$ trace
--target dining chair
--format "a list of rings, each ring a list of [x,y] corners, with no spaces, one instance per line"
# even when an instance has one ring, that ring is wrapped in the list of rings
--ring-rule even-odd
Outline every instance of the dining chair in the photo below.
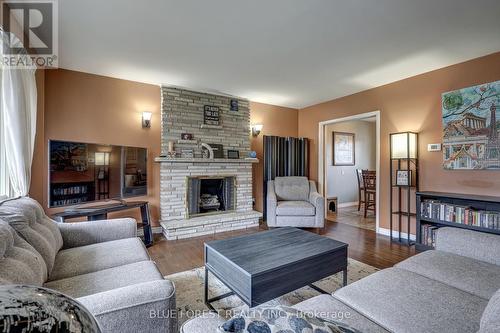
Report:
[[[376,214],[376,190],[377,192],[376,183],[376,171],[362,170],[362,174],[364,189],[363,188],[364,196],[364,216],[366,219],[368,210],[373,210],[374,214]]]
[[[358,185],[358,211],[360,211],[362,203],[363,205],[364,203],[364,185],[362,173],[363,170],[361,169],[356,169],[356,173]]]

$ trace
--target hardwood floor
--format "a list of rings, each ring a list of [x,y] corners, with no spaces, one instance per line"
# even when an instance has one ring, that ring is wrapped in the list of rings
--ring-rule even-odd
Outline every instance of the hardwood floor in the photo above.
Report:
[[[319,230],[320,234],[349,244],[349,257],[354,259],[379,268],[387,268],[415,254],[414,247],[408,247],[394,243],[391,243],[389,237],[376,234],[374,231],[363,229],[344,224],[327,221],[324,230]],[[199,267],[204,266],[203,247],[204,242],[217,239],[222,239],[262,231],[266,228],[262,227],[245,230],[229,232],[206,236],[182,240],[168,241],[159,235],[155,236],[155,244],[148,249],[152,258],[157,264],[162,274],[167,275],[188,270]],[[312,232],[319,232],[315,229],[311,229]]]
[[[376,231],[376,220],[375,215],[370,211],[365,219],[364,215],[363,206],[358,212],[357,206],[352,206],[350,207],[343,207],[338,209],[338,213],[328,213],[326,219],[330,221],[344,224],[348,224],[356,227]]]

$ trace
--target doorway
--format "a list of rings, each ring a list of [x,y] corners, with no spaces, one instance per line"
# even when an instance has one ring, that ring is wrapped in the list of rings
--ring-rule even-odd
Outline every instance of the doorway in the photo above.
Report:
[[[379,232],[380,160],[380,111],[375,111],[352,116],[324,121],[319,124],[319,147],[318,176],[319,190],[324,196],[326,200],[325,211],[325,216],[327,220]],[[368,191],[359,190],[359,186],[363,187],[367,181],[372,183],[368,185]],[[364,170],[365,179],[360,175],[358,171]],[[365,216],[365,207],[369,208]],[[364,196],[367,191],[368,196]]]

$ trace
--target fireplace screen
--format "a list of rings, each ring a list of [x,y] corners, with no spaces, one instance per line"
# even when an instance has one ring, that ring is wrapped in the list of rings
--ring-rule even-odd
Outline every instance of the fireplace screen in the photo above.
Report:
[[[198,215],[210,213],[225,212],[235,210],[235,194],[236,190],[235,185],[235,176],[230,176],[228,177],[188,177],[187,182],[187,202],[188,216],[191,217]]]

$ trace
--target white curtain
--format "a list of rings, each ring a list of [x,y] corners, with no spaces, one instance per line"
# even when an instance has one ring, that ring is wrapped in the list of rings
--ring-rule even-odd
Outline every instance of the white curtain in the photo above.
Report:
[[[11,193],[3,193],[18,196],[24,196],[28,194],[30,185],[31,175],[31,168],[36,130],[37,96],[35,73],[36,68],[32,66],[21,68],[4,67],[1,68],[0,93],[0,101],[1,125],[0,135],[2,135],[0,142],[2,146],[5,156],[6,171],[10,181]],[[22,47],[22,43],[14,36],[0,30],[1,37],[1,41],[5,42],[7,38],[11,38],[11,44]],[[19,56],[28,61],[29,57],[25,54]]]

